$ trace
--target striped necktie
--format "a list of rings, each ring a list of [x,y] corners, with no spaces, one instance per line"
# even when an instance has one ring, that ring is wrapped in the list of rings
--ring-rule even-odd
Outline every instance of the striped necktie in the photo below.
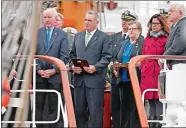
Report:
[[[86,34],[85,41],[85,46],[87,46],[90,39],[91,33],[87,32]]]

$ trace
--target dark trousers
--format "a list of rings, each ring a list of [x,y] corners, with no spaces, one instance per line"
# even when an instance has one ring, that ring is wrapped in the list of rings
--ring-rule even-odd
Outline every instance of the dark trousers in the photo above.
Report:
[[[75,111],[77,127],[81,128],[84,127],[84,128],[91,127],[102,128],[103,126],[103,108],[104,92],[104,88],[90,88],[86,86],[84,82],[83,81],[82,85],[74,88],[75,107]]]
[[[57,116],[58,108],[57,110],[58,102],[58,98],[56,93],[37,92],[36,95],[36,121],[52,121],[56,120]],[[62,88],[60,83],[49,83],[47,79],[43,79],[45,80],[42,82],[37,82],[36,85],[36,89],[41,89],[54,90],[58,90],[56,91],[61,92]],[[36,124],[37,128],[46,128],[48,125],[48,128],[55,127],[64,127],[63,118],[61,114],[61,110],[60,113],[60,118],[58,122],[53,124]],[[44,105],[47,105],[48,109],[48,114],[44,113]],[[48,104],[45,103],[46,99],[46,94],[47,96]]]
[[[119,87],[121,87],[116,84],[112,84],[111,89],[111,112],[113,124],[114,128],[120,128],[120,124],[121,126],[120,121],[121,123],[120,118],[121,112],[120,108],[121,100],[120,102]]]
[[[136,106],[132,89],[132,86],[130,82],[121,82],[117,85],[112,87],[112,115],[114,126],[114,128],[127,128],[140,127],[139,119],[137,111]]]
[[[149,101],[150,109],[149,113],[150,111],[149,115],[152,116],[161,117],[159,116],[163,114],[163,104],[158,100],[160,99],[151,99],[147,101]]]

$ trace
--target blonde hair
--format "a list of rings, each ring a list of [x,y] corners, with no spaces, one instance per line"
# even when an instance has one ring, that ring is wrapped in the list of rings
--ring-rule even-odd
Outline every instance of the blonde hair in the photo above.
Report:
[[[57,13],[57,17],[58,15],[62,22],[64,20],[64,16],[60,13]]]

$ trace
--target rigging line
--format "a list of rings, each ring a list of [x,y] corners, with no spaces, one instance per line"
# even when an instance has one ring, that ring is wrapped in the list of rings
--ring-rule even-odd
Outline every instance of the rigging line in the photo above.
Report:
[[[10,119],[9,118],[11,114],[11,109],[7,110],[7,112],[5,114],[4,120]],[[21,63],[18,68],[18,72],[21,72],[19,71],[23,72],[21,70],[22,70],[24,69],[20,67],[24,67],[23,66],[24,63]],[[18,82],[15,82],[13,85],[13,89],[17,89],[18,87]],[[21,20],[16,19],[15,21],[14,21],[12,26],[11,27],[14,25],[15,27],[15,23],[14,22],[18,22],[18,24]],[[23,49],[26,51],[24,52],[22,53],[26,53],[27,49],[28,48]],[[18,78],[22,77],[19,75],[22,75],[18,73]],[[20,10],[24,9],[25,11],[25,8],[22,8]],[[29,48],[29,47],[27,44],[26,46]],[[3,124],[4,126],[7,124]],[[10,45],[15,45],[13,44],[12,44]],[[23,7],[23,5],[21,6]],[[14,93],[13,95],[15,95]],[[11,58],[11,60],[12,60],[12,59]]]
[[[18,66],[17,75],[17,79],[21,79],[24,68],[24,61],[22,61]],[[5,121],[9,120],[11,115],[12,111],[13,108],[11,107],[7,109],[7,112],[6,112],[3,120]],[[11,90],[15,90],[19,89],[19,83],[21,82],[15,81],[14,82]],[[26,45],[23,51],[23,53],[26,53],[27,51],[28,48],[29,50],[29,45]],[[17,94],[18,93],[13,93],[12,92],[11,97],[15,97]],[[8,124],[4,124],[3,127],[8,127],[6,125]],[[22,84],[21,85],[22,87]]]
[[[37,46],[37,37],[39,26],[40,12],[41,2],[39,1],[35,1],[34,4],[35,5],[33,9],[33,14],[34,16],[33,20],[36,21],[33,28],[32,33],[33,33],[32,35],[31,52],[30,50],[31,56],[30,55],[29,59],[26,66],[26,80],[23,87],[24,91],[23,94],[21,94],[24,99],[23,104],[23,106],[28,106],[28,105],[25,99],[28,99],[29,93],[25,91],[29,89],[29,86],[31,82],[32,68],[31,64],[33,63],[33,55],[35,55]],[[20,109],[19,108],[17,112],[16,110],[16,120],[21,120],[22,123],[18,125],[20,126],[18,127],[22,126],[22,124],[25,119],[24,115],[22,114],[26,113],[26,109],[24,108]]]
[[[106,19],[106,15],[104,11],[104,5],[103,8],[103,16],[104,26],[106,27],[107,26]],[[103,0],[102,3],[103,4],[104,4]]]
[[[3,75],[1,76],[5,77],[7,73],[6,71],[10,66],[11,65],[7,65],[11,63],[11,59],[12,55],[15,55],[15,51],[17,51],[18,45],[16,41],[15,40],[17,39],[13,40],[13,38],[17,38],[18,39],[19,37],[20,35],[19,34],[22,29],[23,28],[26,21],[27,18],[28,20],[28,13],[30,8],[28,7],[30,7],[27,1],[27,4],[26,4],[22,2],[21,2],[19,7],[20,7],[17,15],[16,18],[12,20],[12,24],[10,26],[9,25],[7,29],[11,29],[10,28],[12,29],[6,32],[7,36],[5,39],[4,44],[3,42],[2,53],[2,60],[6,60],[2,62],[6,65],[4,65]],[[13,49],[9,50],[12,52],[9,52],[7,53],[7,49],[12,46],[14,46]],[[9,55],[7,59],[7,55],[8,53]],[[26,8],[25,10],[25,6],[27,6]],[[15,37],[15,36],[19,36],[18,37]],[[16,8],[18,6],[17,4]],[[16,30],[17,32],[17,33],[15,32]],[[13,35],[14,35],[14,37],[12,37]],[[10,41],[14,40],[13,41],[13,42]],[[5,24],[4,22],[3,24]],[[22,13],[23,12],[25,13]]]

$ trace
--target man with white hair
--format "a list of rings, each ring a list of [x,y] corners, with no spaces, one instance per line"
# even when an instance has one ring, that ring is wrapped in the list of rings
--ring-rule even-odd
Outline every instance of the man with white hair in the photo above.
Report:
[[[172,22],[171,30],[168,41],[167,41],[166,45],[166,49],[164,53],[164,55],[176,55],[185,56],[186,54],[186,15],[186,10],[184,4],[178,3],[173,3],[175,4],[171,4],[168,13],[168,20],[171,24]],[[186,61],[172,60],[168,63],[172,66],[173,64],[182,63],[186,63]]]
[[[66,64],[68,61],[69,54],[68,47],[68,42],[66,33],[55,27],[56,18],[57,12],[56,10],[52,8],[48,8],[43,12],[43,16],[44,26],[38,30],[38,39],[37,46],[36,55],[42,55],[54,57],[58,58],[64,62]],[[40,89],[55,90],[59,92],[61,92],[62,89],[61,84],[62,82],[60,78],[59,69],[54,65],[53,64],[43,60],[36,60],[37,65],[36,68],[37,72],[36,77],[36,89]],[[52,93],[47,93],[48,97],[48,107],[49,115],[46,119],[50,121],[54,121],[57,117],[57,113],[58,109],[57,110],[58,102],[58,98],[56,94]],[[42,92],[37,92],[36,95],[36,121],[40,121],[47,120],[43,119],[44,115],[43,117],[44,111],[43,113],[45,103],[46,93]],[[49,124],[49,128],[56,127],[63,127],[63,120],[60,119],[57,123],[51,124]],[[37,128],[42,128],[47,127],[43,125],[45,124],[36,124]]]

